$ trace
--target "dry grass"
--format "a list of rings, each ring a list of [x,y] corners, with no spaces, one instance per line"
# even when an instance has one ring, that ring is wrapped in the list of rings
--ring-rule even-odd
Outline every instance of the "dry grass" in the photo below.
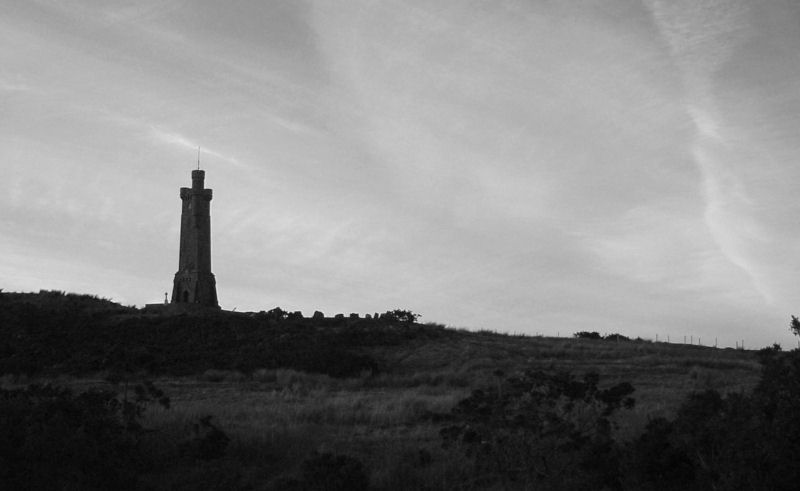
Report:
[[[576,373],[599,372],[602,386],[629,380],[635,387],[636,407],[619,419],[622,439],[636,435],[651,417],[671,416],[689,392],[712,388],[723,392],[751,390],[759,378],[759,366],[752,352],[641,342],[617,342],[576,339],[505,336],[486,333],[456,333],[451,337],[372,349],[369,353],[384,363],[382,374],[343,379],[288,370],[258,370],[251,374],[210,370],[194,378],[162,378],[154,381],[172,400],[172,408],[151,407],[145,415],[144,425],[158,430],[174,443],[185,440],[200,417],[212,415],[217,425],[233,438],[227,454],[246,470],[249,482],[266,481],[278,474],[292,473],[313,450],[343,453],[357,457],[372,471],[371,482],[378,489],[417,488],[423,483],[442,489],[459,478],[457,455],[441,451],[438,431],[442,425],[429,422],[428,413],[446,413],[473,389],[496,383],[498,369],[509,375],[523,369],[569,370]],[[79,390],[110,385],[99,376],[93,379],[56,378],[53,382]],[[5,388],[44,380],[3,378],[0,382]],[[421,463],[427,451],[432,464]]]
[[[231,430],[262,431],[292,425],[368,426],[372,429],[414,424],[428,412],[446,412],[469,392],[462,388],[445,390],[429,386],[388,389],[346,387],[348,381],[337,381],[340,387],[323,387],[312,379],[310,384],[288,377],[291,381],[285,384],[254,382],[224,382],[216,383],[200,382],[188,379],[166,379],[155,382],[172,397],[172,409],[153,408],[148,417],[155,422],[173,419],[189,419],[208,414],[213,415]],[[299,380],[304,380],[304,374],[293,372]],[[359,381],[350,381],[353,386]]]

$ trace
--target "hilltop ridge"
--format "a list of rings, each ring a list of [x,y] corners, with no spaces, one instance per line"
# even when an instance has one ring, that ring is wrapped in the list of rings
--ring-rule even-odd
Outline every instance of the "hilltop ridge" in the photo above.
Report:
[[[304,317],[277,309],[259,312],[234,312],[219,310],[158,310],[130,308],[97,296],[45,291],[37,293],[0,293],[0,373],[89,375],[98,372],[122,370],[158,375],[199,375],[209,370],[240,372],[246,376],[259,369],[285,368],[338,377],[352,377],[367,373],[372,377],[412,379],[464,387],[489,380],[497,369],[508,373],[527,368],[576,371],[597,371],[611,381],[630,380],[639,388],[640,397],[663,392],[682,394],[701,385],[736,391],[754,386],[761,370],[753,351],[619,339],[550,338],[448,328],[440,324],[416,322],[387,315],[380,318]]]

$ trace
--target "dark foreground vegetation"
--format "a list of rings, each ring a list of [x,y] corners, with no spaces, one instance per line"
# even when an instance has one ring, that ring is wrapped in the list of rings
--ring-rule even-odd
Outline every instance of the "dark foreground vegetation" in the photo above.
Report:
[[[412,322],[413,316],[398,316],[395,311],[388,312],[381,320],[338,318],[315,319],[292,316],[280,309],[250,314],[205,310],[169,314],[149,313],[90,296],[47,291],[34,294],[0,293],[0,320],[3,335],[0,341],[0,373],[64,373],[78,375],[106,371],[147,372],[151,374],[189,375],[209,369],[236,370],[247,373],[259,368],[283,367],[340,377],[356,375],[363,371],[376,372],[381,370],[378,362],[363,353],[365,347],[378,345],[391,346],[410,340],[444,336],[448,333],[442,328],[423,327]]]
[[[293,318],[278,310],[256,314],[219,313],[154,315],[88,296],[43,292],[37,295],[0,293],[0,373],[6,373],[0,395],[0,489],[646,489],[796,489],[800,471],[794,461],[800,447],[800,353],[774,347],[755,352],[674,346],[624,339],[539,339],[459,331],[388,316],[385,320]]]

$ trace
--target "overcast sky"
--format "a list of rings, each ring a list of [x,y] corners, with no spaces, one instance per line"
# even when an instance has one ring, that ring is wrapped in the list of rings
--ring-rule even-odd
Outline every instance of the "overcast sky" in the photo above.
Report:
[[[447,325],[563,336],[585,330],[682,341],[684,335],[729,346],[742,339],[752,348],[777,341],[796,346],[787,328],[790,315],[800,312],[800,3],[790,0],[544,0],[140,1],[0,1],[0,286],[9,292],[54,289],[94,294],[135,305],[162,301],[178,267],[179,187],[189,186],[198,144],[212,200],[212,259],[221,307],[242,311],[281,308],[331,314],[407,308]]]

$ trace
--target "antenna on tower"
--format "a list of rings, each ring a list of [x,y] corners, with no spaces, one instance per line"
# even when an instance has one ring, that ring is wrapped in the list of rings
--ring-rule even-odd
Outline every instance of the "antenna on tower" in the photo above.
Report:
[[[197,163],[197,170],[200,170],[200,146],[198,146]]]

